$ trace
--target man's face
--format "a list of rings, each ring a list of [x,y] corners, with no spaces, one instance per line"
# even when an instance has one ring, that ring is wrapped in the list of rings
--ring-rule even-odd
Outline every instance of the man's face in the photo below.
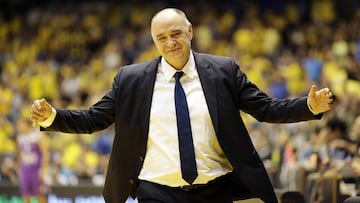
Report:
[[[167,11],[157,15],[152,21],[151,30],[152,37],[156,47],[159,52],[161,56],[163,56],[168,63],[177,69],[182,69],[188,60],[190,54],[192,34],[192,25],[182,16],[172,11]]]

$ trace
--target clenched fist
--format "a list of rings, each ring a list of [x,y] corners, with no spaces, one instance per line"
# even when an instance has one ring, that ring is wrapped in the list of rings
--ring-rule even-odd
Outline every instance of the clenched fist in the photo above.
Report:
[[[30,116],[31,120],[35,123],[38,122],[42,122],[49,118],[52,112],[52,106],[43,98],[39,100],[35,100],[32,105],[30,111]]]

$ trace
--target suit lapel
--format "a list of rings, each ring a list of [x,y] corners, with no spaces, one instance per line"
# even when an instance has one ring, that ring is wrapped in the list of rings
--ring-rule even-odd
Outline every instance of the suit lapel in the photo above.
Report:
[[[160,57],[158,57],[158,58],[149,63],[149,64],[144,70],[144,75],[142,83],[140,87],[140,91],[142,92],[143,96],[142,101],[143,99],[143,104],[140,108],[140,115],[141,115],[145,116],[140,120],[142,121],[141,125],[141,129],[146,129],[142,132],[145,133],[142,135],[147,136],[148,134],[149,127],[150,111],[155,82],[157,70],[160,59]]]
[[[215,132],[218,132],[218,110],[216,87],[216,82],[213,71],[208,62],[203,60],[204,56],[200,56],[199,54],[194,53],[195,62],[198,73],[205,97],[208,107],[211,118],[214,126]]]

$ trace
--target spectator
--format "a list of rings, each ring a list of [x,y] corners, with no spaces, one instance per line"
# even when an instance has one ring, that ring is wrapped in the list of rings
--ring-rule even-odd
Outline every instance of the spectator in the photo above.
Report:
[[[41,203],[45,203],[48,190],[47,186],[48,182],[49,164],[49,149],[47,137],[44,134],[34,130],[31,126],[30,122],[20,117],[17,123],[17,127],[18,131],[17,136],[17,140],[19,148],[20,157],[19,158],[19,179],[20,193],[25,203],[30,203],[32,197],[35,197]]]
[[[0,182],[3,183],[11,183],[15,184],[18,183],[18,179],[17,166],[15,157],[11,154],[6,154],[2,157],[0,164]]]

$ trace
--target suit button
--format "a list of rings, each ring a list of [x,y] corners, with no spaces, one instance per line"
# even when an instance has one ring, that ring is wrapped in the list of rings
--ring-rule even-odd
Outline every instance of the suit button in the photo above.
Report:
[[[129,182],[131,185],[134,185],[135,183],[134,179],[130,179]]]
[[[144,160],[143,156],[140,156],[139,158],[140,162],[143,162]]]

